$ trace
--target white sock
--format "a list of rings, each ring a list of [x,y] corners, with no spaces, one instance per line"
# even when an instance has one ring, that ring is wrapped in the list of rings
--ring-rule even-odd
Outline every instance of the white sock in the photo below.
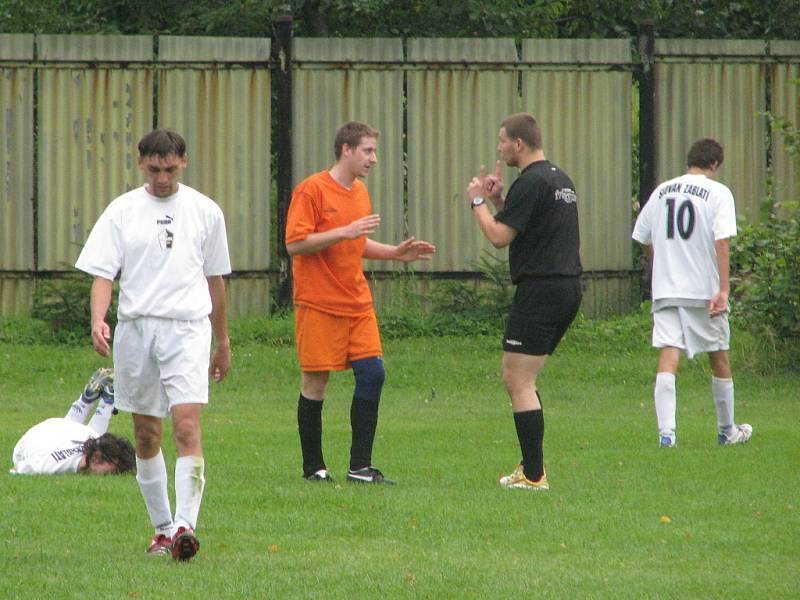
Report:
[[[205,484],[204,471],[204,458],[200,456],[182,456],[176,460],[175,475],[176,507],[175,520],[176,528],[182,526],[195,529]]]
[[[171,537],[173,533],[173,527],[167,486],[168,482],[166,466],[162,453],[160,449],[158,454],[150,459],[136,458],[137,468],[137,478],[151,521],[157,533]]]
[[[663,434],[674,433],[676,429],[676,390],[675,375],[667,372],[657,373],[654,395],[656,413],[659,432]]]
[[[715,403],[719,432],[729,435],[733,432],[734,426],[734,385],[732,379],[723,379],[712,376],[711,385],[713,398]]]
[[[113,413],[113,404],[107,403],[100,401],[94,414],[88,424],[88,426],[101,435],[107,432]]]
[[[65,416],[65,419],[76,422],[84,423],[86,417],[89,413],[93,405],[93,402],[85,402],[83,399],[83,394],[71,406],[68,412]]]

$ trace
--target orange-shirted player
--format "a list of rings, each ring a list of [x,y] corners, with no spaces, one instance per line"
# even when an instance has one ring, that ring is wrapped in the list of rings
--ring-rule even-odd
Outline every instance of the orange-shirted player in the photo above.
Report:
[[[367,238],[380,226],[380,216],[372,213],[371,199],[362,180],[377,162],[376,152],[379,133],[364,123],[348,122],[337,131],[334,142],[335,164],[329,169],[310,176],[297,186],[293,193],[287,219],[285,242],[293,263],[296,344],[302,375],[302,389],[298,403],[298,423],[303,459],[303,477],[313,481],[332,481],[322,453],[322,406],[330,371],[353,369],[355,384],[351,412],[352,440],[348,482],[391,483],[371,462],[380,399],[384,378],[380,337],[371,295],[363,270],[362,258],[404,261],[427,260],[436,252],[432,244],[411,237],[397,245],[382,244]]]

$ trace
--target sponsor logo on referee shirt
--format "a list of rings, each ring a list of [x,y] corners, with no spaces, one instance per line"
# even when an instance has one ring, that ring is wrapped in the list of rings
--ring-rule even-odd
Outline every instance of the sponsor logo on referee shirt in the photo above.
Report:
[[[560,200],[568,204],[571,203],[575,203],[577,199],[576,192],[569,188],[563,188],[555,191],[555,196],[556,200]]]

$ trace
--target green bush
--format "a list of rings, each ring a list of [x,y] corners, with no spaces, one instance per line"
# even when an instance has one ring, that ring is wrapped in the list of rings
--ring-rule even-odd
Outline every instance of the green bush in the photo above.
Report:
[[[388,339],[409,337],[440,336],[492,335],[501,333],[511,304],[514,289],[511,283],[507,261],[486,252],[473,266],[482,274],[480,282],[466,281],[433,281],[429,292],[418,291],[422,280],[414,276],[406,277],[402,282],[402,291],[398,296],[398,300],[380,311],[381,334]]]
[[[63,343],[85,343],[91,334],[91,318],[90,299],[92,279],[87,277],[69,277],[62,279],[45,280],[38,283],[34,295],[31,313],[32,318],[46,322],[49,327],[54,340]],[[114,294],[106,320],[113,329],[116,324],[116,294]]]
[[[743,226],[731,243],[731,263],[732,303],[733,315],[754,333],[780,338],[800,336],[800,220],[794,217],[784,219],[770,218],[761,223]]]

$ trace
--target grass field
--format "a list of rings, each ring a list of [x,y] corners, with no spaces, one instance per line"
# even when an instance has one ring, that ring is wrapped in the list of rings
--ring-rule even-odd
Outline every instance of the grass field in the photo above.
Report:
[[[602,325],[570,333],[540,379],[546,419],[545,458],[552,491],[538,494],[500,488],[496,480],[519,460],[510,408],[500,381],[498,338],[408,339],[385,343],[387,375],[374,463],[399,482],[395,488],[344,484],[349,444],[350,373],[333,376],[324,413],[325,453],[337,485],[311,484],[301,479],[295,415],[299,379],[292,347],[249,344],[234,347],[234,369],[227,380],[214,388],[204,417],[207,486],[197,531],[203,547],[188,565],[143,555],[151,530],[134,477],[22,477],[0,473],[0,520],[2,524],[0,598],[512,598],[800,598],[797,576],[800,565],[800,376],[796,371],[764,375],[736,371],[737,420],[754,424],[754,439],[743,447],[718,447],[706,359],[683,364],[679,380],[678,448],[658,449],[651,398],[655,359],[645,332],[638,341]],[[0,450],[9,467],[14,443],[29,426],[49,416],[62,416],[94,368],[105,364],[86,348],[0,344]],[[121,413],[112,424],[112,431],[131,436],[131,420]],[[175,463],[172,443],[165,446],[169,466]]]

